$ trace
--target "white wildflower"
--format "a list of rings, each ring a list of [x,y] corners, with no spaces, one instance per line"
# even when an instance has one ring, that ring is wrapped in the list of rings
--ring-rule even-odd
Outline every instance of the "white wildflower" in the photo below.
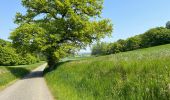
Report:
[[[149,88],[146,88],[146,92],[149,92]]]
[[[168,89],[170,90],[170,82],[168,85]]]

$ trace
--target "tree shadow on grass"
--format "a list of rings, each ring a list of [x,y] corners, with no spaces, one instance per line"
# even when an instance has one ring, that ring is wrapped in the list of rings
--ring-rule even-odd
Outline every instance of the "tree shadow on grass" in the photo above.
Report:
[[[7,67],[8,71],[10,71],[10,73],[14,75],[16,77],[22,79],[27,79],[34,78],[38,78],[43,77],[43,71],[35,71],[31,72],[31,71],[25,68],[19,67]]]
[[[53,68],[47,67],[44,69],[43,75],[48,74],[46,73],[50,72],[54,70],[57,70],[57,68],[60,68],[58,67],[66,63],[71,62],[69,61],[65,61],[63,62],[59,62],[56,64],[55,64]]]
[[[9,72],[10,70],[10,73],[14,75],[16,77],[21,79],[22,78],[26,75],[30,73],[31,72],[27,69],[20,67],[6,67]]]
[[[57,70],[57,68],[58,68],[62,65],[66,63],[68,63],[74,61],[78,61],[82,59],[77,59],[75,60],[70,60],[58,62],[57,65],[56,63],[52,69],[49,67],[45,68],[43,74],[44,75],[48,73],[49,72],[54,71],[52,70]]]

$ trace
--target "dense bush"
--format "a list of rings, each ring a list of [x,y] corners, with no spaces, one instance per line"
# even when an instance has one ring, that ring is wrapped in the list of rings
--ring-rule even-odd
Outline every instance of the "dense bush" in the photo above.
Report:
[[[11,42],[6,41],[2,39],[0,39],[0,46],[4,47],[5,46],[11,46]]]
[[[19,55],[17,54],[16,53],[14,49],[10,47],[4,47],[0,46],[0,65],[18,65],[19,63]]]
[[[141,37],[142,37],[142,45],[143,47],[147,47],[159,45],[170,43],[170,29],[169,29],[162,27],[157,27],[159,28],[155,28],[151,29],[143,34]]]
[[[125,51],[133,50],[137,49],[141,47],[140,44],[141,46],[141,37],[139,36],[136,36],[129,38],[126,40],[125,47]]]
[[[22,54],[21,53],[17,53],[17,50],[13,48],[11,43],[7,41],[0,39],[0,65],[8,66],[15,65],[21,65],[32,64],[40,61],[39,60],[38,58],[33,55],[35,54],[30,54],[26,53]]]
[[[121,52],[122,45],[116,42],[114,43],[107,44],[109,45],[106,47],[108,49],[107,54],[117,53]]]
[[[119,43],[121,46],[119,49],[121,52],[126,51],[126,40],[120,39],[116,42]]]
[[[108,51],[107,46],[108,44],[103,42],[102,43],[98,43],[93,46],[92,51],[92,55],[106,55],[107,53],[107,49]]]
[[[20,60],[19,64],[21,65],[32,64],[40,61],[39,60],[39,59],[34,56],[30,54],[26,54],[21,56],[20,55]]]
[[[169,29],[170,29],[170,22],[169,20],[166,24],[166,28]]]
[[[127,38],[129,39],[123,40],[121,39],[116,42],[112,43],[97,43],[97,44],[93,46],[92,51],[92,55],[99,55],[112,54],[120,52],[130,51],[131,50],[135,50],[141,48],[150,47],[159,45],[166,44],[170,43],[170,29],[162,27],[156,27],[158,28],[153,28],[149,30],[143,34],[137,35],[133,37]],[[168,23],[167,26],[165,27],[168,27]]]

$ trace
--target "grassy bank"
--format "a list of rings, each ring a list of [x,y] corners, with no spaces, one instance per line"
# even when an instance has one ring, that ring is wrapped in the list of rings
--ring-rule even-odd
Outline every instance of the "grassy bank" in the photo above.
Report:
[[[80,60],[60,63],[54,71],[47,73],[45,77],[50,88],[54,96],[58,100],[168,100],[170,97],[170,44],[165,45],[149,48],[133,51],[116,54],[112,55],[96,57]]]
[[[43,64],[44,63],[46,62],[41,62],[39,63],[28,65],[12,66],[0,66],[0,89],[4,88],[8,85],[10,85],[8,84],[14,81],[14,80],[19,79],[23,77],[27,74],[33,69]]]

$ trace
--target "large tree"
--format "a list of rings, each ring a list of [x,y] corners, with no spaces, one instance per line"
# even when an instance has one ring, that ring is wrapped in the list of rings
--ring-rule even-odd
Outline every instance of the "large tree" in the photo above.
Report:
[[[11,33],[11,37],[10,37],[13,41],[14,46],[22,50],[22,52],[40,52],[44,53],[47,58],[49,67],[53,67],[55,63],[59,61],[60,58],[64,57],[68,54],[74,52],[74,51],[85,47],[93,42],[93,41],[98,40],[112,33],[112,25],[108,19],[104,19],[98,20],[101,18],[101,14],[103,7],[103,0],[22,0],[22,4],[26,9],[26,13],[23,14],[19,13],[16,14],[15,23],[17,23],[18,27]]]

